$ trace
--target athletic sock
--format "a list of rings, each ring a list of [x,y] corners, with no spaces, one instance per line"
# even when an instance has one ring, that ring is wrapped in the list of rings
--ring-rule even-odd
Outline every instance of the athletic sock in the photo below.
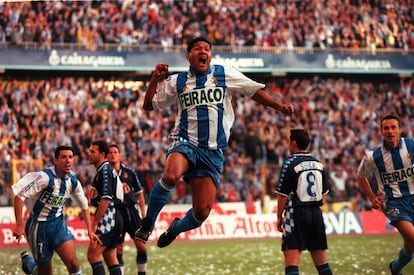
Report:
[[[201,226],[202,222],[196,219],[196,218],[193,213],[193,209],[192,208],[187,211],[187,212],[185,216],[180,220],[174,223],[171,229],[170,228],[170,232],[172,236],[176,236],[182,232],[184,232]]]
[[[298,266],[288,266],[286,267],[285,268],[285,275],[297,275],[299,274],[299,270]]]
[[[170,192],[173,187],[171,187],[165,184],[162,179],[159,179],[151,191],[148,203],[147,213],[146,217],[150,219],[151,223],[151,229],[153,228],[156,220],[161,210],[166,204],[168,201],[169,196]]]
[[[22,268],[25,274],[32,274],[36,272],[37,272],[37,265],[33,257],[31,256],[26,252],[23,252],[25,253],[21,253],[24,255],[22,259]]]
[[[120,265],[123,266],[124,265],[123,258],[123,254],[121,253],[117,253],[117,258]]]
[[[122,275],[122,270],[120,265],[112,265],[114,266],[110,266],[108,267],[109,271],[109,274],[112,275]]]
[[[324,263],[326,264],[323,264],[319,266],[317,266],[318,274],[321,275],[332,275],[332,271],[328,263]]]
[[[124,264],[123,257],[123,253],[117,253],[117,257],[119,264],[121,267],[122,275],[124,272]]]
[[[392,264],[392,268],[394,272],[399,273],[412,259],[412,255],[408,255],[404,249],[405,248],[401,248],[399,252],[399,254],[398,258],[394,260]]]
[[[105,275],[105,269],[103,264],[101,260],[100,262],[93,263],[91,264],[92,270],[92,274],[95,275]]]
[[[147,252],[143,251],[138,251],[136,258],[136,260],[138,272],[139,275],[142,275],[146,273],[146,268],[148,259],[147,258]]]

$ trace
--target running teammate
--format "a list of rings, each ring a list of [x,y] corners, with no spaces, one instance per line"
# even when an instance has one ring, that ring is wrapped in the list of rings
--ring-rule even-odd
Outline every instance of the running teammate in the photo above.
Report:
[[[387,115],[381,119],[380,128],[381,134],[384,142],[375,149],[367,154],[361,162],[357,172],[358,178],[362,188],[370,200],[375,209],[381,208],[393,226],[397,228],[403,239],[403,246],[400,250],[396,259],[390,262],[389,267],[393,275],[400,274],[401,270],[412,260],[412,256],[414,252],[414,139],[401,137],[402,132],[400,118],[395,115]],[[372,173],[374,173],[378,187],[378,194],[374,193],[367,179],[367,177]]]
[[[234,113],[232,107],[232,95],[237,94],[242,94],[264,105],[269,106],[287,115],[293,114],[294,109],[291,103],[283,104],[275,100],[263,90],[265,85],[249,79],[235,68],[218,65],[210,65],[211,59],[211,43],[205,38],[199,37],[194,39],[188,44],[186,57],[190,65],[189,71],[168,76],[168,64],[157,64],[145,95],[143,107],[147,111],[166,108],[173,104],[177,104],[178,110],[175,126],[169,138],[171,145],[167,153],[165,168],[163,175],[157,182],[151,192],[149,199],[146,218],[143,219],[142,225],[135,233],[135,238],[146,242],[161,210],[167,202],[171,191],[182,177],[190,185],[193,205],[182,219],[175,218],[167,231],[160,236],[157,243],[160,248],[168,245],[181,233],[201,226],[209,215],[216,196],[216,191],[219,186],[220,176],[223,165],[223,150],[227,145],[230,134],[230,129],[234,121]]]
[[[82,185],[72,172],[73,158],[74,155],[72,147],[61,145],[56,148],[54,154],[54,166],[46,168],[40,171],[28,173],[17,182],[12,188],[14,194],[13,203],[16,221],[16,226],[12,234],[20,241],[25,232],[33,257],[26,252],[22,252],[23,269],[26,274],[40,274],[45,275],[53,273],[52,260],[54,250],[59,255],[70,274],[82,274],[76,255],[73,241],[74,237],[68,228],[65,220],[64,209],[65,203],[69,197],[76,204],[80,206],[84,221],[86,225],[91,243],[97,244],[101,243],[97,235],[95,235],[91,227],[88,201],[84,193]],[[29,217],[25,225],[23,219],[23,204],[29,213]]]

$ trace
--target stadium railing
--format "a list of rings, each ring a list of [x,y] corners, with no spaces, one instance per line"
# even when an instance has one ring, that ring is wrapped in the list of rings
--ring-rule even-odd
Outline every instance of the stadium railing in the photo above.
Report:
[[[386,48],[347,48],[339,47],[315,48],[295,47],[293,48],[268,46],[270,47],[256,46],[231,46],[213,45],[215,52],[230,53],[276,53],[280,54],[287,53],[299,54],[320,53],[330,52],[328,53],[361,54],[373,54],[377,55],[386,54],[394,54],[401,55],[414,54],[414,49]],[[100,45],[94,45],[92,50],[88,47],[84,45],[76,43],[60,43],[42,44],[35,42],[25,42],[17,44],[7,42],[5,43],[0,43],[0,49],[15,48],[19,48],[35,50],[55,49],[86,50],[111,51],[115,50],[119,51],[142,52],[158,52],[162,51],[169,52],[180,52],[185,51],[187,45],[178,45],[166,46],[151,44],[140,44],[126,45],[109,43]]]

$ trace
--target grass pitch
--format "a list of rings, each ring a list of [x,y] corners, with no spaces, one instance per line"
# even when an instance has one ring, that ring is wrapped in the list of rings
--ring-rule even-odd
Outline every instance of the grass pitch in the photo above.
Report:
[[[187,242],[177,242],[161,250],[153,243],[147,244],[149,261],[147,274],[152,275],[177,274],[190,275],[194,274],[217,275],[225,274],[240,275],[284,274],[283,254],[280,250],[280,239],[274,239],[251,240],[243,240]],[[396,257],[402,243],[401,237],[397,234],[390,235],[359,236],[328,236],[328,242],[329,248],[328,252],[329,262],[334,274],[341,275],[355,275],[370,274],[374,275],[389,274],[388,265],[391,260]],[[20,248],[0,249],[0,274],[14,275],[22,274],[19,254],[25,247]],[[137,275],[135,261],[135,247],[129,242],[124,249],[125,275]],[[303,252],[299,268],[302,275],[312,275],[317,274],[308,252]],[[87,275],[91,274],[91,269],[86,259],[86,246],[77,247],[77,253],[83,273]],[[54,260],[54,275],[67,274],[66,269],[55,253]],[[414,274],[414,260],[403,270],[403,274]]]

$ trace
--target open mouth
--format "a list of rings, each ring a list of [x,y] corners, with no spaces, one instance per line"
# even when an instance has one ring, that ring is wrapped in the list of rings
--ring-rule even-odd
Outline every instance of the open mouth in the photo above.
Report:
[[[207,58],[203,56],[199,58],[199,63],[202,64],[206,64]]]

